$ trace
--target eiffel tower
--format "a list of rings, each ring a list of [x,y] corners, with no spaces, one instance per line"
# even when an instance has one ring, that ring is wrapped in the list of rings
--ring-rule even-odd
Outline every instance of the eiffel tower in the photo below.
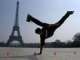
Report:
[[[6,46],[9,46],[12,41],[18,41],[21,45],[22,47],[24,45],[21,34],[20,33],[19,26],[18,13],[19,5],[19,1],[17,1],[16,13],[15,20],[12,32],[6,44]],[[14,35],[15,31],[17,32],[17,36]]]

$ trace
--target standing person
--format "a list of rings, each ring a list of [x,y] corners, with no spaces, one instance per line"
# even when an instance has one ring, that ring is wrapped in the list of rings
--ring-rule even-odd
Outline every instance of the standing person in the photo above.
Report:
[[[35,23],[36,24],[42,27],[42,29],[39,28],[35,29],[35,33],[40,35],[40,53],[37,54],[42,54],[43,47],[45,44],[45,39],[50,38],[54,33],[57,28],[61,26],[66,19],[72,14],[73,14],[74,11],[67,11],[67,12],[57,23],[53,24],[43,23],[37,19],[28,14],[27,19],[26,21],[29,22],[30,22],[30,21]]]

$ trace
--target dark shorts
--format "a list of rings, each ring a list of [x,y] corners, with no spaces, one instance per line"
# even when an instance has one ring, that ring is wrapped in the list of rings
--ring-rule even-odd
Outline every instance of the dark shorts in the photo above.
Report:
[[[44,46],[45,44],[45,39],[50,38],[52,35],[53,37],[53,35],[55,31],[58,27],[59,26],[55,27],[56,26],[52,27],[48,29],[47,28],[48,34],[46,38],[44,34],[43,37],[40,42],[41,42],[41,46]],[[44,39],[44,37],[45,37],[45,38]]]

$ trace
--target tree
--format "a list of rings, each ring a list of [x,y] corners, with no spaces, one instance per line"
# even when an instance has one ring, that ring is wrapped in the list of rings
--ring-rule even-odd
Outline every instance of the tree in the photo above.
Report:
[[[74,35],[73,40],[75,41],[79,41],[80,43],[80,33],[78,33]]]
[[[74,35],[73,40],[74,40],[72,44],[74,48],[75,47],[80,47],[80,33],[78,33]]]
[[[5,43],[3,41],[1,42],[0,43],[0,47],[4,47]]]
[[[57,47],[61,47],[61,42],[58,38],[54,43],[54,46]]]
[[[67,40],[66,45],[66,47],[72,47],[72,41],[71,40]]]

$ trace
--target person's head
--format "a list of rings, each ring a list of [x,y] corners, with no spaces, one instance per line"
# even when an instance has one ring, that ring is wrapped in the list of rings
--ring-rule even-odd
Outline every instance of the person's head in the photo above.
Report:
[[[35,33],[40,34],[41,29],[40,28],[36,28],[38,29],[35,29]]]

